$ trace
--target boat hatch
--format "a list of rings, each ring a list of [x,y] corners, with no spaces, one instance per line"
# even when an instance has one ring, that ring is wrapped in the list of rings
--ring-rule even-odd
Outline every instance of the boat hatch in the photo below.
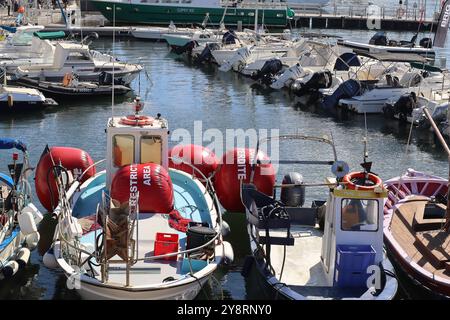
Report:
[[[125,117],[114,117],[109,120],[107,130],[107,188],[109,189],[113,176],[118,169],[124,166],[132,164],[157,163],[168,169],[168,136],[169,132],[166,120],[159,117],[153,118],[141,116],[129,116]],[[140,121],[145,118],[145,122]]]

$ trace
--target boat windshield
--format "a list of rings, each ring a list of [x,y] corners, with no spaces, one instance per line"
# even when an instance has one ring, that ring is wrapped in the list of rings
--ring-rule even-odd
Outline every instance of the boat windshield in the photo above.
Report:
[[[121,134],[113,136],[113,151],[114,167],[120,167],[134,163],[134,135],[125,135]]]
[[[158,164],[162,164],[162,140],[160,136],[141,136],[141,146],[140,148],[141,152],[141,156],[140,163],[148,163],[150,162]]]
[[[378,231],[378,200],[347,199],[342,199],[342,210],[341,229],[345,231]]]

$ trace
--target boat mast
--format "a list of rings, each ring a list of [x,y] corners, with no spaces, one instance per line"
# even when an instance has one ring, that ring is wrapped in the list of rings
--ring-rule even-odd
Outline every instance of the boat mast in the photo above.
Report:
[[[117,5],[113,4],[113,31],[112,36],[113,40],[112,47],[112,115],[114,118],[114,113],[115,85],[115,18],[116,6]]]

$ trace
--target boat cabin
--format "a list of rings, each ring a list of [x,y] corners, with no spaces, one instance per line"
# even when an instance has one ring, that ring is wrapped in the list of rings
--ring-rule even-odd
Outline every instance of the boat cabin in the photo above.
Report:
[[[366,274],[368,266],[379,265],[383,258],[383,235],[384,201],[387,196],[386,191],[381,188],[368,190],[357,190],[345,189],[340,186],[331,190],[328,198],[323,233],[321,259],[324,270],[327,275],[328,284],[332,286],[347,281],[340,278],[339,272],[348,271],[349,267],[355,272]]]
[[[133,115],[124,117],[113,117],[109,119],[107,129],[107,148],[106,163],[107,167],[106,172],[106,186],[109,191],[115,172],[121,167],[132,164],[156,163],[168,170],[168,141],[169,131],[167,121],[159,116],[155,118],[139,115]]]

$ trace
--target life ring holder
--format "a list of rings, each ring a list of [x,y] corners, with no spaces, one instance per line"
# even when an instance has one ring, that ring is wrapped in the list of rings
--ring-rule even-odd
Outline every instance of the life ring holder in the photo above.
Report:
[[[382,186],[382,180],[376,175],[372,173],[358,172],[353,172],[348,174],[343,177],[342,181],[346,186],[347,189],[356,190],[361,190],[370,191]],[[367,179],[373,183],[373,185],[367,186],[359,185],[352,181],[352,180],[357,179],[364,179],[368,180]]]
[[[121,118],[120,121],[121,124],[133,126],[139,126],[152,125],[154,120],[154,118],[148,116],[140,115],[129,115]]]

